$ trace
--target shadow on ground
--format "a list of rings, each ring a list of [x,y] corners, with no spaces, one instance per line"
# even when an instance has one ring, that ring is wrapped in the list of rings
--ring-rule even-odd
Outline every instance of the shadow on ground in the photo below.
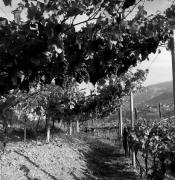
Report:
[[[90,180],[135,180],[139,179],[136,173],[132,167],[131,162],[129,159],[124,156],[124,152],[122,152],[119,146],[119,144],[117,145],[111,145],[107,143],[101,142],[100,140],[92,138],[93,139],[91,139],[84,137],[83,139],[89,144],[91,151],[87,152],[89,153],[84,154],[86,158],[87,162],[88,170],[85,174],[87,178],[85,179]]]
[[[39,165],[32,161],[30,158],[23,154],[17,151],[13,151],[15,152],[19,155],[23,157],[29,162],[41,171],[45,173],[47,175],[52,179],[55,180],[59,180],[57,178],[49,173],[43,169],[39,167]],[[26,169],[26,167],[24,168],[22,169]],[[24,165],[22,166],[24,167]],[[28,178],[30,178],[29,176]]]

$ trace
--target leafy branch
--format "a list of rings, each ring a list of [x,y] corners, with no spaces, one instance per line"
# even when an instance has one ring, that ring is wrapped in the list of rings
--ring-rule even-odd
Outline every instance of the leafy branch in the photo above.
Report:
[[[139,0],[138,2],[134,4],[134,6],[130,9],[132,10],[128,10],[130,11],[123,17],[123,20],[127,18],[134,10],[141,1],[142,3],[142,0]]]
[[[96,19],[96,15],[100,12],[102,6],[103,0],[102,2],[95,12],[87,19],[83,21],[79,22],[75,24],[73,24],[74,21],[77,16],[75,16],[72,22],[71,27],[70,27],[65,31],[67,31],[76,26],[82,24],[86,23],[93,20],[98,19],[97,17]]]

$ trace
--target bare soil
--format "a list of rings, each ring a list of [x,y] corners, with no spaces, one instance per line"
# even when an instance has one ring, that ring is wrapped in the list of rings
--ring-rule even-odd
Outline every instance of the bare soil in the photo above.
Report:
[[[138,176],[136,171],[132,168],[130,160],[124,156],[124,154],[119,145],[112,145],[108,142],[102,142],[101,140],[82,133],[78,135],[71,136],[71,137],[61,132],[52,132],[52,138],[50,143],[46,145],[44,135],[40,135],[37,139],[32,138],[28,139],[25,144],[22,140],[22,133],[18,132],[13,132],[9,134],[8,139],[8,143],[3,154],[3,134],[1,130],[0,131],[0,180],[75,180],[135,180],[140,179]]]

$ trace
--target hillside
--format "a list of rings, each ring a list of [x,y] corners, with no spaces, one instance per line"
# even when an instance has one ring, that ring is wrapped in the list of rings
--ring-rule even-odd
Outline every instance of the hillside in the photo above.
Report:
[[[153,105],[157,105],[159,102],[163,103],[167,103],[172,102],[173,98],[173,93],[172,95],[173,90],[173,86],[172,81],[167,81],[169,82],[165,82],[153,85],[148,86],[144,88],[142,92],[134,96],[134,102],[136,106],[139,106],[145,104]]]
[[[151,99],[147,101],[145,101],[145,103],[151,105],[155,105],[159,103],[160,102],[162,104],[172,104],[173,102],[173,93],[171,92],[165,92],[161,94],[157,96],[156,96]]]

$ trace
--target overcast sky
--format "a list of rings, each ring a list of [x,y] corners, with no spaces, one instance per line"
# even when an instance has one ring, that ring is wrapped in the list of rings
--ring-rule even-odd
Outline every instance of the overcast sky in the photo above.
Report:
[[[161,82],[168,81],[172,80],[172,76],[171,55],[170,51],[166,51],[166,49],[162,49],[162,51],[159,55],[155,54],[151,54],[149,57],[150,60],[144,62],[138,67],[144,69],[149,67],[150,71],[146,81],[145,84],[146,85],[155,84]],[[150,2],[146,2],[145,7],[149,14],[150,13],[156,13],[156,11],[162,11],[168,7],[170,6],[171,2],[168,0],[154,0],[153,2],[149,1]],[[0,0],[0,16],[2,16],[8,18],[12,20],[13,18],[13,14],[12,16],[11,11],[15,8],[15,4],[16,4],[21,1],[19,0],[13,0],[12,3],[13,1],[12,7],[5,7],[2,1],[3,0]]]

